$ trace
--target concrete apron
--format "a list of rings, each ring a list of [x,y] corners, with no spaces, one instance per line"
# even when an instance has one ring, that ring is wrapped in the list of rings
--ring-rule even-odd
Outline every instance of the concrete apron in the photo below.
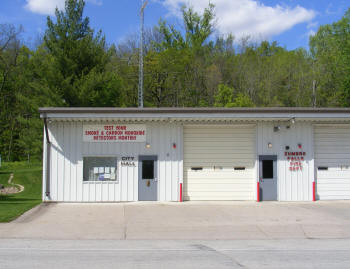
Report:
[[[62,239],[202,239],[289,239],[312,238],[350,238],[350,201],[334,201],[330,202],[318,202],[292,203],[270,202],[259,203],[253,202],[199,202],[167,203],[151,202],[82,204],[62,203],[45,203],[32,210],[10,223],[0,224],[0,238]]]

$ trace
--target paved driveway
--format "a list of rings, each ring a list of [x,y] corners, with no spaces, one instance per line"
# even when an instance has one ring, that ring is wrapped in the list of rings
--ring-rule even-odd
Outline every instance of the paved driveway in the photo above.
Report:
[[[292,203],[270,202],[261,203],[251,202],[196,202],[174,203],[134,203],[92,204],[46,203],[8,224],[0,224],[0,238],[62,239],[292,239],[315,238],[350,238],[350,201],[338,201],[336,202],[324,202]]]

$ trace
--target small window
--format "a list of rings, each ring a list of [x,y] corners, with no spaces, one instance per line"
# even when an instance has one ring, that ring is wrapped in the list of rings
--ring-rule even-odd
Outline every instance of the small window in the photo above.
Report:
[[[234,167],[234,170],[245,170],[247,168],[243,167]]]
[[[204,170],[203,169],[203,167],[191,167],[191,170],[196,171]]]
[[[318,170],[328,170],[328,167],[318,167]]]
[[[83,160],[83,181],[116,181],[117,169],[117,158],[115,157],[84,157]]]
[[[272,160],[262,160],[262,173],[263,179],[269,179],[274,178],[273,171],[273,165],[274,161]]]
[[[154,179],[154,160],[142,160],[142,179]]]

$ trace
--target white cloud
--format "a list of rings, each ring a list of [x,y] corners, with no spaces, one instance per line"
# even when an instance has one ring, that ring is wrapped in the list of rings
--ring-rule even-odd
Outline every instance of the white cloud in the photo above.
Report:
[[[315,17],[316,13],[312,10],[306,9],[300,6],[292,7],[276,5],[277,6],[267,6],[258,1],[252,0],[212,0],[209,2],[214,3],[217,22],[216,27],[220,34],[225,34],[232,33],[237,38],[241,38],[247,36],[254,38],[268,38],[283,33],[297,24],[305,22],[309,22]],[[197,0],[156,0],[157,2],[161,2],[168,10],[171,15],[177,16],[181,16],[180,12],[180,8],[184,3],[188,6],[192,6],[194,10],[200,13],[208,6],[209,1]]]
[[[307,24],[307,29],[310,29],[317,28],[318,24],[318,22],[311,22]]]
[[[103,2],[102,0],[86,0],[87,3],[90,3],[95,5],[100,6],[104,3]]]
[[[50,15],[54,14],[56,7],[61,10],[64,8],[65,0],[26,0],[27,4],[26,3],[25,8],[34,13],[37,13],[45,15]]]
[[[313,36],[317,33],[313,30],[309,30],[307,33],[307,37]]]
[[[31,12],[46,15],[53,15],[55,11],[56,7],[60,10],[64,9],[65,4],[65,0],[26,0],[27,4],[26,2],[25,8]],[[102,0],[87,0],[86,2],[96,5],[102,5]]]

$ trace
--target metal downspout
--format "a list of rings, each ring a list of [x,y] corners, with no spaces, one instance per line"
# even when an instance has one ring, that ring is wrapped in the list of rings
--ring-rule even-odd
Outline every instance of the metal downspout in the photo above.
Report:
[[[46,185],[45,183],[46,188],[45,193],[46,197],[50,197],[50,159],[51,153],[50,155],[51,149],[51,143],[49,138],[49,134],[47,124],[47,118],[45,114],[44,117],[44,125],[46,137]]]

